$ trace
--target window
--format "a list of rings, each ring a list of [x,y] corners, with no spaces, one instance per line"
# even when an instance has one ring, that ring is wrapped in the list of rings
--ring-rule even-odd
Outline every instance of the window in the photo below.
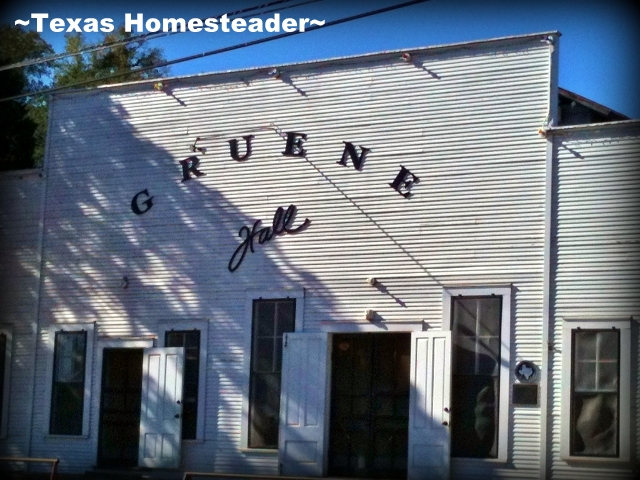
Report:
[[[508,440],[510,316],[511,288],[466,288],[462,289],[446,289],[444,296],[444,310],[443,328],[452,332],[452,354],[451,457],[494,459],[506,461]]]
[[[277,449],[279,424],[282,353],[282,343],[283,333],[295,331],[295,312],[296,306],[295,299],[272,299],[268,300],[253,300],[251,360],[250,373],[248,435],[248,448],[262,448]]]
[[[182,439],[197,439],[198,400],[200,357],[200,330],[176,331],[171,330],[165,333],[165,347],[184,347],[184,353],[183,404],[182,417]]]
[[[582,459],[594,458],[603,459],[629,459],[630,389],[629,353],[630,343],[630,333],[629,322],[577,322],[567,321],[563,329],[563,387],[562,426],[563,432],[562,453],[565,458]]]
[[[56,332],[55,339],[54,372],[53,378],[50,429],[51,434],[76,435],[82,435],[82,417],[84,397],[84,385],[87,335],[85,330],[78,332]]]
[[[93,355],[93,338],[94,324],[81,325],[75,324],[62,327],[60,325],[52,326],[49,333],[50,344],[53,352],[53,357],[51,365],[51,381],[49,417],[47,423],[48,433],[54,435],[88,435],[89,425],[89,409],[91,386],[91,367]]]
[[[11,361],[12,345],[12,336],[13,330],[12,326],[6,325],[0,325],[0,438],[4,438],[7,434],[8,410],[10,386]]]

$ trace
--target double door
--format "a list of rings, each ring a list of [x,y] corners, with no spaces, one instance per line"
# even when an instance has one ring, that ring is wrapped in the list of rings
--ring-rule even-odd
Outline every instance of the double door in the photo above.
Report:
[[[323,476],[328,474],[355,477],[374,476],[443,479],[448,478],[450,453],[449,415],[451,372],[451,332],[440,332],[334,334],[332,338],[326,333],[286,333],[283,339],[282,387],[279,440],[279,461],[282,475],[303,476]]]

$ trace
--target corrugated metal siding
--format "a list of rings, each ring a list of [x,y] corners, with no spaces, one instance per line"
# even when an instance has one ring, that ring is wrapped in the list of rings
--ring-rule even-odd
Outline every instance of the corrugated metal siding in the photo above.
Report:
[[[0,456],[24,456],[28,454],[29,428],[24,428],[30,424],[33,377],[37,303],[39,287],[40,269],[40,237],[41,205],[43,189],[43,182],[39,170],[25,170],[21,171],[0,173],[0,277],[0,324],[8,324],[13,326],[13,337],[7,438],[0,439]]]
[[[305,287],[305,330],[317,330],[332,322],[364,321],[364,309],[373,308],[386,322],[423,321],[431,328],[441,328],[442,286],[514,283],[516,292],[511,363],[525,358],[540,364],[541,338],[546,140],[537,135],[549,105],[550,48],[534,37],[527,44],[414,54],[415,65],[394,58],[368,58],[360,63],[290,66],[279,80],[268,76],[265,70],[165,82],[171,92],[156,92],[151,85],[125,87],[120,91],[60,96],[54,100],[46,213],[46,276],[42,315],[46,322],[97,321],[97,335],[153,335],[160,319],[206,318],[211,320],[207,388],[206,442],[188,445],[186,456],[206,469],[277,472],[276,457],[239,452],[244,331],[250,324],[244,313],[245,290]],[[538,475],[539,422],[533,409],[513,408],[514,441],[509,463],[503,470],[492,464],[454,465],[460,476],[510,475],[519,478]],[[298,225],[307,217],[313,222],[307,230],[295,236],[280,236],[257,248],[232,275],[226,265],[239,243],[238,230],[259,218],[268,226],[277,206],[298,205]],[[179,161],[190,155],[189,146],[197,136],[220,136],[197,144],[209,148],[199,167],[207,176],[183,183]],[[307,159],[282,156],[285,141],[267,127],[272,123],[282,130],[307,133]],[[372,149],[362,172],[338,165],[345,140]],[[407,201],[388,186],[397,175],[402,164],[422,179]],[[252,157],[244,163],[231,160],[227,140],[250,133],[255,134]],[[136,217],[129,208],[132,197],[145,188],[155,198],[151,212]],[[369,287],[364,279],[375,275],[385,290]],[[87,451],[74,467],[94,460]],[[53,449],[49,440],[38,451],[44,455]],[[129,289],[119,288],[124,275],[129,277]]]
[[[640,127],[636,124],[634,128],[604,129],[598,132],[586,131],[559,135],[554,140],[557,157],[556,217],[557,233],[555,244],[557,266],[554,279],[555,297],[553,307],[555,317],[553,336],[552,368],[550,389],[553,397],[551,433],[551,474],[553,478],[603,479],[608,478],[636,478],[630,469],[587,463],[571,465],[559,458],[561,409],[562,355],[561,351],[563,318],[590,320],[640,318],[640,250],[637,245],[640,234],[640,179],[638,165],[640,158]],[[639,381],[632,382],[632,413],[636,411],[635,438],[631,445],[633,459],[640,460],[637,440],[640,436],[637,410],[640,403]],[[638,351],[637,328],[632,328],[632,350]],[[637,364],[631,368],[632,374],[639,375],[640,369]]]

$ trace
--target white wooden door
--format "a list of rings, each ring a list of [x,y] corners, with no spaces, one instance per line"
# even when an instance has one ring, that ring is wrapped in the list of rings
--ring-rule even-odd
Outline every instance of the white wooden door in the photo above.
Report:
[[[450,459],[450,440],[449,421],[451,370],[451,333],[444,331],[436,332],[412,332],[411,367],[411,376],[408,458],[408,480],[426,479],[449,479]]]
[[[283,352],[279,441],[279,461],[282,475],[299,476],[323,476],[325,468],[325,457],[327,449],[327,385],[328,335],[324,333],[286,333],[283,338]]]
[[[181,442],[183,374],[184,355],[182,346],[169,348],[152,348],[144,350],[139,452],[139,466],[158,468],[177,468],[180,462]]]

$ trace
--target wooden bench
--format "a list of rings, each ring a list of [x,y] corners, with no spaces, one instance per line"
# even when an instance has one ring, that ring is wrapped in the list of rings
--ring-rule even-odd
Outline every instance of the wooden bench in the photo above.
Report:
[[[0,457],[0,462],[13,462],[36,463],[51,463],[51,471],[50,480],[54,480],[56,475],[59,459],[55,458],[32,458],[24,457],[26,458],[18,457]]]

